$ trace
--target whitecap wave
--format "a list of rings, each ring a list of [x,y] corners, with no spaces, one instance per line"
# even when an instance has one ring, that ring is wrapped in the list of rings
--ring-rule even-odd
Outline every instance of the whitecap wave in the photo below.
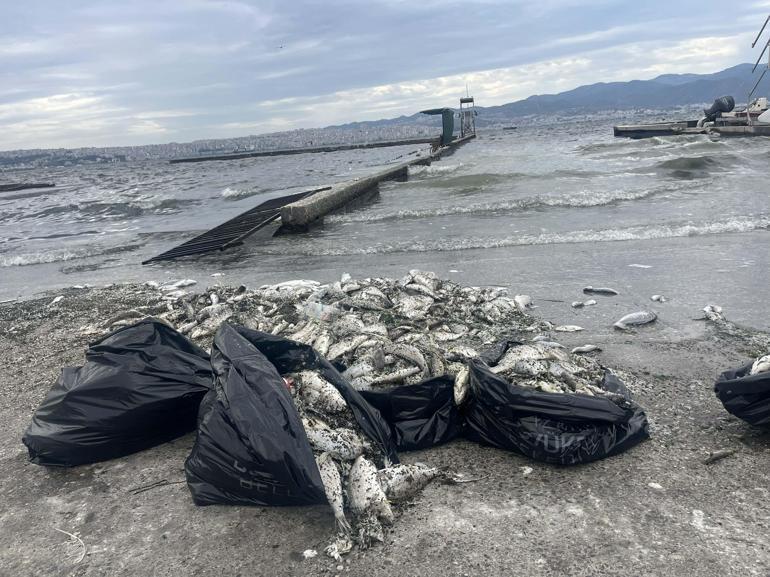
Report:
[[[294,252],[304,255],[339,256],[361,254],[382,254],[404,252],[433,252],[535,245],[642,240],[747,232],[770,228],[770,216],[764,215],[757,217],[736,217],[722,221],[716,221],[700,223],[675,223],[647,226],[639,226],[620,229],[581,230],[561,233],[545,233],[537,235],[527,234],[503,237],[480,237],[440,238],[421,241],[409,241],[390,243],[381,243],[370,246],[355,247],[336,244],[322,245],[311,243],[295,245]],[[272,247],[264,247],[266,254],[272,253]],[[274,254],[286,253],[286,247]]]

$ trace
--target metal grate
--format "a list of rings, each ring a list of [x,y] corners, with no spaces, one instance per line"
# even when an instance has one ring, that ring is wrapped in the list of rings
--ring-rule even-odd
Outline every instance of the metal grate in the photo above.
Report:
[[[278,218],[282,207],[318,192],[332,188],[330,186],[285,196],[271,199],[262,203],[256,207],[186,242],[167,251],[142,262],[144,264],[194,255],[226,249],[243,244],[244,239]]]

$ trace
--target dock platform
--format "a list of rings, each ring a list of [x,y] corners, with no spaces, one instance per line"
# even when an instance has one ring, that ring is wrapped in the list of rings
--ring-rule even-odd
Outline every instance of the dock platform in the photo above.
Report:
[[[625,125],[613,126],[614,137],[625,137],[635,139],[648,138],[656,136],[691,135],[702,134],[718,134],[724,136],[770,136],[770,124],[730,124],[715,126],[707,126],[697,127],[698,121],[691,120],[687,121],[652,123],[647,124]]]

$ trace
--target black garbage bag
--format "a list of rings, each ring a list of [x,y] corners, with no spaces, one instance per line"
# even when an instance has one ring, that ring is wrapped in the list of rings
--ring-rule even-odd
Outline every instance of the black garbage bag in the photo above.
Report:
[[[424,449],[451,441],[463,433],[463,419],[454,401],[454,378],[450,376],[439,376],[411,385],[407,385],[381,390],[362,391],[361,394],[365,400],[377,409],[389,425],[398,451],[406,451]]]
[[[715,384],[715,393],[728,412],[755,426],[770,426],[770,372],[759,373],[755,375],[749,375],[753,362],[749,363],[741,367],[723,372],[718,378]]]
[[[606,398],[577,394],[547,393],[516,385],[491,372],[485,363],[471,360],[468,400],[464,412],[466,420],[466,437],[485,444],[521,453],[535,460],[552,464],[569,465],[590,462],[625,451],[649,437],[647,420],[644,411],[631,400],[630,394],[622,383],[610,372],[606,372],[603,387],[627,399],[623,407]]]
[[[212,386],[212,373],[208,354],[164,323],[149,319],[118,330],[90,345],[83,367],[64,367],[58,380],[36,411],[22,439],[28,450],[31,461],[40,465],[68,467],[115,458],[158,445],[195,430],[199,402]]]
[[[185,464],[188,486],[196,504],[271,505],[306,505],[326,502],[322,481],[309,443],[290,394],[280,374],[304,369],[317,370],[341,392],[362,429],[394,462],[398,462],[389,429],[376,409],[370,406],[325,359],[319,357],[311,347],[272,335],[223,323],[215,335],[211,361],[215,374],[215,393],[205,401],[194,447]]]

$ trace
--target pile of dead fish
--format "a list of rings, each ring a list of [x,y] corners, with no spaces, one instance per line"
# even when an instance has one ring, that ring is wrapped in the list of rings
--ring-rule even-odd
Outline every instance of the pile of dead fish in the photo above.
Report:
[[[571,353],[543,333],[549,331],[566,332],[580,328],[571,325],[555,326],[526,314],[533,301],[526,295],[509,296],[505,287],[464,287],[428,272],[414,270],[401,279],[371,278],[356,280],[345,274],[338,282],[323,284],[309,280],[290,281],[249,290],[245,287],[214,287],[203,293],[189,293],[183,289],[196,282],[185,280],[167,284],[147,283],[159,291],[162,303],[153,310],[124,312],[104,323],[100,330],[111,330],[151,314],[165,321],[200,345],[207,346],[222,321],[227,321],[310,345],[320,354],[343,369],[343,374],[357,390],[416,383],[432,377],[451,374],[455,379],[455,401],[461,404],[467,392],[469,373],[467,361],[476,358],[485,347],[515,335],[518,340],[529,333],[529,344],[512,348],[491,370],[523,386],[529,386],[548,392],[577,392],[590,395],[601,394],[601,367],[592,359],[577,355],[599,349],[591,345],[574,348]]]

